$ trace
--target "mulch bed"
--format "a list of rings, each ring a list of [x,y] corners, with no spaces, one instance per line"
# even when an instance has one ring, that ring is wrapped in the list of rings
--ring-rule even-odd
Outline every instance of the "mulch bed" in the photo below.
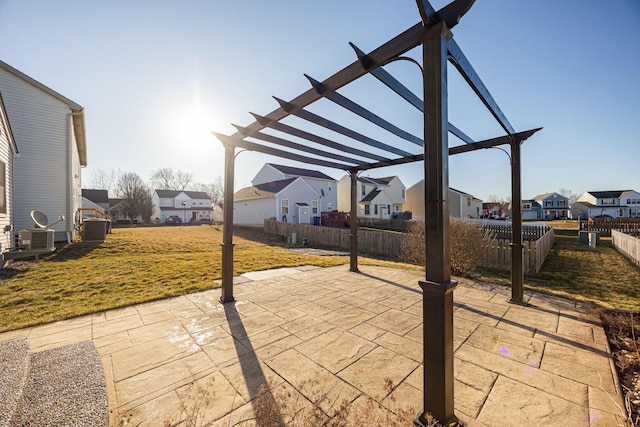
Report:
[[[618,373],[627,410],[632,426],[640,426],[640,312],[632,312],[608,310],[603,310],[601,316]]]

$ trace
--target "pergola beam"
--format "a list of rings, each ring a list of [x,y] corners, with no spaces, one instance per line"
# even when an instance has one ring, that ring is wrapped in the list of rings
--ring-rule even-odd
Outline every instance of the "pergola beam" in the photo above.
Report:
[[[324,97],[329,93],[333,92],[359,78],[367,73],[363,70],[359,61],[356,61],[328,78],[321,83],[323,89],[321,94],[314,88],[308,90],[289,102],[297,108],[303,108],[315,102]],[[425,30],[422,23],[418,23],[374,50],[369,56],[378,63],[383,63],[396,56],[406,52],[414,48],[420,44],[420,37]],[[265,116],[268,121],[279,121],[291,114],[282,108],[278,108]],[[266,127],[256,121],[248,126],[246,128],[250,135]],[[242,135],[233,135],[239,137]]]
[[[375,148],[393,153],[402,156],[410,156],[410,153],[361,134],[337,123],[308,111],[304,109],[296,109],[289,103],[276,97],[273,98],[287,111],[289,111],[295,116],[353,139]]]
[[[353,43],[349,43],[354,50],[363,67],[371,73],[376,78],[390,89],[408,102],[421,112],[424,113],[424,102],[408,88],[399,81],[388,72],[382,68],[382,64],[375,64],[368,55],[367,55]],[[448,127],[449,132],[468,144],[475,142],[458,128],[449,122]],[[403,57],[397,57],[396,60],[403,59],[414,63],[422,70],[422,66],[411,58]],[[373,65],[381,65],[374,68]]]
[[[252,138],[264,141],[273,144],[319,156],[349,163],[353,163],[357,165],[365,165],[367,162],[355,159],[338,154],[324,151],[323,150],[311,147],[290,141],[271,135],[261,132],[257,132],[252,135]],[[233,125],[237,128],[241,129],[238,125]]]
[[[507,119],[478,75],[469,62],[464,54],[453,38],[448,45],[449,60],[456,68],[502,127],[510,135],[515,133],[514,129]]]
[[[420,146],[424,144],[422,139],[403,130],[344,96],[334,91],[324,94],[325,98],[330,100],[351,112],[376,125],[401,138]],[[315,89],[320,93],[324,93],[323,83],[321,83],[306,74],[305,75]]]
[[[229,144],[250,151],[254,151],[304,163],[331,168],[345,170],[349,170],[352,166],[309,157],[292,153],[275,148],[269,147],[243,140],[237,139],[232,136],[212,132],[223,144]]]
[[[258,121],[275,130],[313,142],[326,147],[345,152],[358,156],[366,158],[373,159],[380,161],[386,161],[390,160],[389,158],[366,151],[351,147],[332,141],[328,139],[311,133],[279,122],[273,122],[267,123],[265,118],[254,113],[251,113]]]
[[[542,128],[538,128],[527,131],[518,132],[513,135],[507,135],[472,143],[448,148],[448,155],[460,154],[481,149],[487,149],[496,147],[502,145],[511,144],[512,140],[523,142]],[[424,154],[418,154],[384,162],[380,162],[359,166],[355,166],[349,170],[361,171],[415,162],[424,160]]]

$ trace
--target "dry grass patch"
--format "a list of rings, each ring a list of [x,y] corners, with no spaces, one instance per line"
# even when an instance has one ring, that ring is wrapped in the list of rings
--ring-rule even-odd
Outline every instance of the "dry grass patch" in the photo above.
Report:
[[[537,281],[524,281],[527,289],[593,304],[606,308],[629,310],[637,310],[640,305],[640,269],[613,248],[610,238],[601,238],[600,244],[596,248],[590,249],[587,244],[578,242],[577,225],[575,221],[558,222],[549,223],[555,228],[555,243],[539,273],[529,275]],[[510,286],[510,273],[495,270],[481,269],[481,280]]]
[[[0,285],[0,332],[59,320],[134,304],[219,287],[213,281],[221,278],[221,254],[222,226],[202,226],[115,228],[105,243],[73,243],[60,248],[53,254],[36,262],[18,262],[3,270]],[[331,266],[348,264],[348,256],[314,256],[280,251],[284,246],[276,236],[266,236],[259,230],[238,229],[235,238],[234,275],[251,271],[304,265]],[[361,258],[363,264],[395,266],[399,264],[381,260]]]

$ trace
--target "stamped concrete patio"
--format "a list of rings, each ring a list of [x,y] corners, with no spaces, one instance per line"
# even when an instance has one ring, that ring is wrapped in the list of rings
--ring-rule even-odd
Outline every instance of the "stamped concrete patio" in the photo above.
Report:
[[[384,404],[412,405],[417,415],[422,409],[422,296],[418,282],[421,272],[363,266],[360,273],[349,272],[346,266],[327,268],[301,267],[246,274],[238,278],[235,292],[236,304],[219,305],[220,289],[110,311],[46,325],[0,334],[0,341],[29,336],[32,352],[92,339],[101,354],[106,376],[112,425],[120,412],[137,425],[162,425],[163,420],[180,417],[178,394],[193,382],[206,386],[213,379],[214,394],[206,417],[216,425],[229,426],[253,417],[252,400],[257,396],[260,385],[268,380],[273,388],[286,387],[298,397],[315,392],[326,393],[332,402],[363,401],[368,395]],[[526,293],[530,306],[509,305],[510,289],[462,280],[454,293],[455,361],[455,413],[467,426],[611,426],[622,425],[624,411],[616,374],[602,325],[583,308],[571,302],[535,293]],[[394,389],[390,395],[385,388],[385,377],[392,380]]]

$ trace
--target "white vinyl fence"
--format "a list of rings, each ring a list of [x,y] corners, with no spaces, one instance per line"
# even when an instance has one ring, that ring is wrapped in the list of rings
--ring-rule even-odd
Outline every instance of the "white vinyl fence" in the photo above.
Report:
[[[621,232],[616,230],[611,230],[611,234],[613,246],[620,252],[630,259],[636,265],[640,266],[640,238],[627,234]]]

